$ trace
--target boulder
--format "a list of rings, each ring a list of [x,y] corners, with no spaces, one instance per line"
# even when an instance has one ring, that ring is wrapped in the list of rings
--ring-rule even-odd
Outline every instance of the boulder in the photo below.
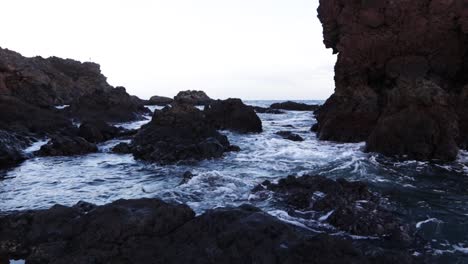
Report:
[[[270,106],[271,109],[277,109],[295,111],[314,111],[318,109],[319,107],[319,105],[310,105],[302,103],[299,103],[291,101],[287,101],[285,102],[279,103],[275,103]]]
[[[435,159],[448,161],[456,159],[458,148],[466,148],[466,141],[462,139],[466,133],[465,88],[468,84],[468,71],[466,56],[468,49],[466,42],[466,8],[461,1],[436,1],[428,0],[396,2],[392,1],[337,1],[321,0],[318,13],[324,29],[323,33],[325,45],[339,55],[335,68],[335,92],[317,113],[318,124],[315,128],[320,139],[344,142],[366,141],[366,150],[410,159],[425,160]]]
[[[204,112],[208,121],[214,125],[218,129],[235,131],[241,133],[247,133],[251,132],[256,133],[262,132],[262,123],[260,119],[252,108],[246,105],[239,99],[229,99],[225,100],[212,101],[209,105],[205,106]]]
[[[198,160],[221,157],[223,153],[230,150],[230,145],[226,136],[220,134],[212,124],[208,122],[203,112],[191,105],[185,104],[176,104],[169,106],[155,112],[150,123],[144,126],[136,136],[132,142],[132,152],[136,158],[165,164],[179,161],[188,160],[198,161]]]
[[[25,139],[12,133],[2,130],[0,130],[0,170],[17,164],[26,159],[22,151],[27,145]]]
[[[165,106],[172,103],[174,100],[171,98],[159,96],[152,96],[148,101],[148,105]]]
[[[398,251],[378,248],[369,243],[370,250],[363,250],[358,245],[366,242],[351,242],[338,236],[334,237],[323,234],[317,235],[299,227],[293,227],[254,207],[246,205],[235,208],[218,208],[197,216],[188,206],[177,204],[169,204],[157,199],[141,199],[137,200],[119,200],[103,206],[96,206],[82,202],[72,207],[58,205],[46,210],[20,212],[0,217],[0,257],[25,259],[27,263],[48,263],[52,264],[67,263],[129,263],[256,263],[260,264],[281,263],[289,264],[314,263],[412,263],[416,260],[405,250]]]
[[[124,87],[118,87],[105,92],[101,91],[97,91],[92,94],[83,96],[72,102],[66,110],[72,118],[79,120],[100,120],[108,122],[127,122],[142,119],[142,115],[148,114],[152,113],[144,105],[138,102],[127,93]]]
[[[111,150],[113,153],[124,154],[130,154],[132,153],[132,149],[130,145],[127,143],[122,142],[113,147]]]
[[[41,147],[39,151],[35,152],[36,155],[41,156],[67,156],[82,155],[97,152],[98,149],[96,145],[87,141],[83,138],[79,137],[61,136],[56,136],[51,139],[47,144]]]
[[[211,98],[207,96],[205,92],[201,91],[190,90],[188,91],[182,91],[177,94],[174,98],[174,101],[178,103],[196,105],[205,105],[209,104],[212,100]]]
[[[286,112],[281,111],[281,110],[269,108],[254,106],[252,106],[255,112],[259,113],[274,114],[283,114]]]
[[[305,140],[300,136],[299,135],[294,133],[290,131],[280,131],[275,133],[277,135],[278,135],[283,138],[288,140],[293,141],[300,142]]]
[[[80,124],[78,135],[83,138],[92,143],[97,143],[106,141],[112,139],[116,137],[120,134],[120,129],[114,126],[112,126],[103,121],[97,120],[84,121],[81,125]]]

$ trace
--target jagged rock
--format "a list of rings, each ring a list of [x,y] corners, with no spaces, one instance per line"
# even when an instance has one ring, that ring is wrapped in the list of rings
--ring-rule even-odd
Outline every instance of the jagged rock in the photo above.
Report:
[[[220,134],[210,122],[208,122],[203,112],[191,105],[185,104],[174,104],[172,107],[168,106],[161,110],[155,112],[150,123],[142,127],[141,131],[137,134],[132,142],[132,152],[136,158],[161,163],[171,163],[184,160],[198,160],[221,157],[223,153],[230,150],[230,145],[226,136]]]
[[[319,107],[319,105],[310,105],[302,103],[293,102],[291,101],[286,101],[288,102],[276,103],[273,104],[269,107],[272,109],[278,109],[296,111],[314,111],[318,109]]]
[[[159,96],[153,96],[148,100],[148,104],[150,105],[165,106],[172,103],[174,100],[171,98]]]
[[[0,169],[15,165],[25,160],[25,156],[23,155],[22,151],[27,145],[25,139],[16,135],[7,132],[3,130],[0,130]]]
[[[322,216],[329,214],[325,221],[327,221],[336,227],[352,234],[370,236],[368,235],[389,236],[401,243],[409,244],[411,240],[408,227],[402,224],[400,219],[387,208],[379,196],[369,191],[367,185],[361,182],[350,182],[340,178],[336,181],[320,176],[305,175],[300,177],[290,176],[281,180],[276,184],[266,181],[254,188],[253,192],[257,192],[265,190],[273,191],[275,195],[293,209],[303,211],[315,211],[320,212]]]
[[[81,202],[72,207],[58,205],[46,210],[20,212],[0,217],[0,256],[7,258],[21,258],[32,264],[41,263],[59,264],[64,263],[126,263],[257,263],[261,264],[282,263],[288,264],[313,263],[414,263],[414,258],[404,251],[396,252],[391,250],[379,249],[369,253],[362,250],[349,241],[326,235],[314,235],[304,229],[293,227],[254,207],[246,205],[235,208],[217,208],[196,217],[194,212],[186,205],[168,204],[157,199],[141,199],[137,200],[120,200],[107,205],[97,206]]]
[[[335,93],[316,114],[318,122],[316,129],[319,139],[347,142],[367,141],[367,150],[419,160],[433,159],[450,160],[455,159],[459,147],[467,147],[462,138],[466,138],[465,127],[467,113],[464,109],[467,101],[463,99],[463,87],[468,84],[468,69],[466,59],[468,49],[466,34],[468,13],[463,1],[441,1],[423,0],[402,2],[388,1],[364,1],[320,0],[319,17],[323,25],[325,45],[339,55],[335,70]]]
[[[205,92],[201,91],[192,91],[188,90],[190,91],[182,91],[177,94],[174,98],[174,101],[178,103],[196,105],[205,105],[209,104],[212,100],[211,98],[207,96]]]
[[[96,145],[87,141],[84,138],[78,137],[60,136],[56,136],[50,140],[47,144],[41,147],[39,151],[36,152],[37,155],[42,156],[65,156],[82,155],[95,152],[98,150]]]
[[[255,112],[259,113],[276,114],[283,114],[286,112],[281,111],[281,110],[269,108],[254,106],[251,107],[255,110]]]
[[[280,131],[275,133],[275,134],[281,136],[283,138],[288,140],[300,142],[305,140],[300,136],[296,134],[291,132],[292,131]]]
[[[239,99],[229,99],[225,100],[221,100],[213,101],[205,107],[204,112],[207,118],[217,129],[230,130],[241,133],[247,133],[252,132],[257,133],[262,132],[262,123],[260,119],[252,108],[246,105]]]
[[[143,104],[136,102],[126,91],[124,87],[118,87],[105,92],[101,91],[97,91],[92,94],[83,96],[72,102],[68,108],[66,109],[71,117],[80,120],[102,120],[108,122],[126,122],[141,119],[143,114],[149,114],[150,110],[146,108]]]
[[[114,126],[112,126],[103,121],[97,120],[89,120],[91,121],[86,121],[81,124],[79,128],[79,132],[78,135],[83,138],[92,143],[96,143],[103,142],[109,140],[118,136],[120,132],[120,129]]]
[[[83,63],[68,59],[62,59],[55,57],[45,59],[40,57],[28,58],[22,56],[18,53],[5,49],[0,49],[0,94],[13,96],[33,105],[42,106],[48,106],[69,104],[75,99],[81,96],[93,93],[98,90],[103,91],[109,91],[113,88],[107,83],[105,76],[101,74],[99,65],[94,63],[87,62]]]
[[[113,147],[111,151],[115,153],[122,154],[130,154],[132,153],[132,149],[130,145],[127,143],[122,142]]]

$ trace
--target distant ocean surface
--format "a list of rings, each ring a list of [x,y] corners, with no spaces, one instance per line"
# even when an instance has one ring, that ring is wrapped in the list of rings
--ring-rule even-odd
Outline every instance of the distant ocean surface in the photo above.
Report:
[[[28,160],[18,167],[2,173],[5,179],[0,182],[0,211],[48,208],[57,203],[72,205],[82,200],[98,204],[104,204],[122,198],[156,197],[172,202],[186,203],[199,214],[208,209],[225,206],[235,206],[246,203],[250,203],[283,220],[295,224],[329,232],[332,227],[318,225],[317,221],[297,219],[288,215],[286,209],[273,203],[269,200],[259,199],[251,194],[251,189],[265,180],[275,181],[292,174],[299,175],[306,173],[325,176],[333,179],[340,178],[365,181],[370,184],[371,188],[384,194],[397,203],[397,208],[406,222],[415,226],[419,236],[427,239],[426,252],[440,257],[441,261],[467,261],[468,245],[468,193],[465,188],[468,184],[468,153],[462,152],[456,162],[439,164],[434,162],[400,161],[383,157],[377,154],[363,152],[364,143],[341,144],[332,142],[318,141],[315,134],[309,130],[316,121],[312,112],[287,111],[282,115],[258,114],[263,123],[264,132],[260,134],[241,135],[223,130],[232,144],[240,146],[242,152],[226,154],[222,159],[209,160],[198,163],[163,166],[137,161],[130,155],[118,155],[109,152],[111,148],[122,141],[114,140],[98,145],[101,152],[77,157],[39,157]],[[295,142],[282,139],[274,133],[285,129],[304,137],[305,142]],[[244,102],[251,105],[266,107],[277,101],[256,100]],[[180,184],[185,171],[191,171],[195,176],[187,184]],[[148,115],[147,120],[119,125],[129,128],[137,128],[150,120]],[[37,149],[48,140],[44,139],[25,151],[31,152]],[[323,100],[305,100],[300,102],[311,104],[323,104]]]

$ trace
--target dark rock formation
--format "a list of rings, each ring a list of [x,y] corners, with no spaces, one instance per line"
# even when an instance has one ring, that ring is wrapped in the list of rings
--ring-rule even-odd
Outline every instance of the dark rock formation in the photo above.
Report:
[[[148,105],[167,106],[165,105],[171,104],[174,100],[171,98],[159,96],[152,96],[148,101]]]
[[[40,148],[40,150],[36,152],[37,155],[42,156],[66,156],[81,155],[96,152],[98,150],[95,144],[91,143],[80,137],[56,136],[50,140],[50,142]]]
[[[113,147],[111,151],[115,153],[122,154],[130,154],[132,153],[132,149],[130,145],[127,143],[122,142]]]
[[[104,206],[96,206],[81,202],[72,207],[68,207],[57,205],[47,210],[19,212],[0,218],[0,257],[25,259],[28,264],[45,263],[55,264],[64,263],[120,263],[124,264],[137,263],[255,263],[263,264],[282,263],[288,264],[315,263],[413,263],[414,259],[406,253],[380,249],[369,252],[360,249],[349,241],[324,235],[311,235],[309,231],[293,227],[253,207],[245,205],[237,208],[221,208],[209,211],[197,217],[191,209],[184,205],[168,204],[156,199],[142,199],[138,200],[120,200]]]
[[[120,129],[114,126],[112,126],[103,121],[97,120],[84,121],[81,125],[80,124],[78,135],[83,138],[90,142],[95,143],[103,142],[111,139],[117,137],[120,133]]]
[[[142,114],[148,114],[151,112],[147,108],[129,95],[126,91],[124,87],[118,87],[107,92],[97,91],[95,93],[83,96],[72,102],[69,108],[65,109],[69,112],[70,116],[79,120],[102,120],[108,122],[126,122],[140,119]]]
[[[203,112],[191,105],[185,104],[174,104],[154,113],[152,120],[150,123],[142,127],[141,131],[136,135],[132,143],[132,151],[135,157],[140,159],[162,163],[171,163],[184,160],[198,160],[221,157],[223,153],[230,150],[230,145],[226,136],[220,134],[210,122],[208,122]]]
[[[0,94],[14,96],[30,104],[41,106],[49,106],[66,104],[70,104],[73,100],[85,95],[91,94],[98,90],[101,91],[109,91],[113,88],[107,83],[105,76],[101,74],[99,65],[94,63],[87,62],[83,63],[68,59],[62,59],[54,57],[46,59],[40,57],[28,58],[24,57],[17,53],[9,50],[0,48]]]
[[[402,224],[398,217],[387,208],[380,197],[369,191],[366,184],[359,182],[349,182],[343,179],[339,179],[335,181],[319,176],[307,176],[297,177],[290,176],[279,181],[278,184],[273,184],[267,181],[256,187],[253,192],[258,192],[266,189],[272,191],[289,206],[294,210],[309,211],[313,210],[319,212],[323,215],[330,214],[322,221],[327,221],[331,224],[340,229],[349,233],[359,235],[367,235],[389,236],[400,243],[410,243],[411,239],[408,227]]]
[[[409,1],[364,1],[320,0],[319,17],[323,25],[325,45],[339,55],[335,70],[336,89],[334,94],[317,113],[318,126],[317,130],[319,139],[349,142],[367,141],[367,150],[380,152],[389,155],[404,156],[411,159],[433,159],[454,160],[460,147],[465,148],[467,135],[466,87],[468,83],[467,51],[468,47],[468,9],[464,1],[423,0]]]
[[[247,133],[252,132],[257,133],[262,132],[262,123],[260,119],[252,108],[246,105],[239,99],[228,99],[226,100],[221,100],[213,101],[205,107],[204,112],[208,121],[212,123],[217,129],[230,130],[241,133]]]
[[[259,113],[274,114],[283,114],[286,112],[281,111],[281,110],[269,108],[254,106],[252,106],[255,112]]]
[[[291,132],[292,131],[278,131],[280,132],[276,132],[275,134],[280,136],[285,139],[293,141],[298,141],[296,142],[304,141],[304,139],[300,136],[296,134]]]
[[[212,100],[211,98],[207,96],[205,92],[201,91],[192,91],[188,90],[190,91],[182,91],[177,94],[174,98],[174,101],[178,103],[196,105],[205,105],[209,104]]]
[[[278,109],[296,111],[314,111],[318,109],[319,107],[319,105],[310,105],[302,103],[293,102],[291,101],[286,101],[288,102],[279,103],[275,103],[270,106],[271,109]]]
[[[3,130],[0,130],[0,170],[7,167],[12,166],[21,162],[26,158],[21,151],[27,146],[26,141],[24,138],[15,135],[7,132]]]

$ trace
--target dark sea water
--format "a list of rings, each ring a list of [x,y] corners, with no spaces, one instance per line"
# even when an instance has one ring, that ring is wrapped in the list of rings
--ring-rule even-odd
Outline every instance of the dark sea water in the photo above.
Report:
[[[306,220],[290,217],[283,208],[275,203],[273,199],[257,197],[250,192],[253,187],[267,179],[274,181],[292,174],[297,175],[307,173],[329,177],[365,181],[375,190],[396,202],[396,209],[404,220],[415,228],[416,235],[427,242],[413,251],[415,255],[425,253],[435,255],[440,263],[468,263],[468,152],[461,152],[457,161],[450,163],[400,161],[383,157],[377,154],[363,152],[364,143],[342,144],[318,141],[314,133],[310,133],[310,127],[316,122],[311,112],[287,111],[285,115],[259,114],[265,131],[260,134],[241,135],[224,131],[233,145],[241,146],[242,152],[226,154],[224,158],[192,164],[161,166],[134,160],[131,155],[118,155],[109,153],[110,148],[122,141],[111,141],[101,144],[99,153],[76,157],[58,157],[32,158],[18,167],[3,173],[4,180],[0,180],[0,211],[48,208],[57,203],[71,206],[81,200],[99,204],[104,204],[122,198],[158,197],[168,201],[186,203],[198,213],[212,208],[250,203],[287,222],[323,232],[336,233],[334,229],[318,219]],[[281,130],[290,130],[306,138],[304,142],[286,141],[273,133]],[[187,170],[196,175],[187,183],[181,185],[182,176]],[[250,105],[269,106],[274,101],[246,101]],[[128,128],[136,128],[148,121],[147,121],[119,124]],[[30,147],[26,152],[37,150],[47,139]],[[323,103],[320,101],[304,101],[308,103]]]

